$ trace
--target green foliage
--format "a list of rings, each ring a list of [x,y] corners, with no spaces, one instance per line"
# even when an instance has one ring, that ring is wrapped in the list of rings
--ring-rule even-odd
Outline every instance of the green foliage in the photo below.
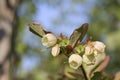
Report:
[[[27,23],[31,21],[32,17],[32,16],[35,12],[36,11],[35,6],[35,5],[32,0],[26,1],[28,0],[23,0],[17,10],[17,14],[18,16],[17,20],[18,22],[18,26],[16,26],[17,28],[17,34],[16,32],[17,36],[16,38],[17,44],[16,42],[16,47],[15,47],[17,52],[20,53],[24,51],[25,53],[25,49],[29,49],[25,47],[27,47],[27,46],[23,41],[23,39],[25,32],[26,27],[25,27]]]
[[[120,36],[119,31],[120,33],[120,24],[119,26],[120,22],[120,2],[117,0],[108,0],[110,1],[100,0],[102,1],[98,1],[95,6],[92,10],[90,16],[91,14],[90,21],[89,35],[93,37],[94,40],[101,40],[105,42],[107,46],[106,49],[107,47],[107,54],[111,56],[109,65],[107,66],[106,70],[109,74],[113,74],[118,70],[120,69],[118,69],[120,66],[119,67],[120,63],[120,62],[118,62],[119,60],[117,56],[120,56],[120,54],[117,53],[120,53],[120,50],[118,49],[120,44],[120,42],[118,38],[120,38],[117,36]],[[113,64],[117,64],[118,65],[113,65]]]
[[[27,50],[27,46],[25,44],[21,43],[22,44],[18,44],[16,48],[16,50],[20,53],[25,53],[23,52]]]
[[[99,72],[95,72],[93,78],[92,76],[91,80],[108,80]]]

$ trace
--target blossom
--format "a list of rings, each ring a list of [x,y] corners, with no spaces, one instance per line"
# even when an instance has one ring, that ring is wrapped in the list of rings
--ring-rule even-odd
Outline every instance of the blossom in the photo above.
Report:
[[[53,46],[57,43],[57,39],[55,35],[51,33],[47,33],[49,34],[44,35],[42,39],[43,40],[41,40],[43,45],[49,47]]]
[[[85,55],[90,55],[94,53],[94,49],[90,46],[86,46],[85,49]]]
[[[60,51],[60,48],[58,44],[56,44],[56,45],[52,47],[52,51],[51,52],[54,57],[58,55],[59,55]]]
[[[76,69],[80,66],[81,66],[82,62],[82,57],[80,55],[76,54],[72,54],[69,58],[69,64],[71,68]]]
[[[94,54],[90,55],[83,55],[83,62],[87,64],[88,65],[94,65],[96,61],[96,56],[95,58]]]
[[[104,43],[97,41],[93,41],[95,42],[89,42],[85,47],[85,52],[82,58],[83,58],[83,62],[87,64],[88,65],[94,65],[96,61],[96,59],[98,55],[98,53],[104,53],[105,49],[105,47]]]
[[[94,43],[93,41],[94,47],[98,52],[99,53],[104,53],[105,49],[105,44],[99,41],[95,41]]]
[[[85,48],[85,52],[83,56],[82,55],[83,61],[83,62],[88,65],[94,65],[96,61],[97,53],[95,49],[93,44],[89,43],[90,44],[87,44]]]

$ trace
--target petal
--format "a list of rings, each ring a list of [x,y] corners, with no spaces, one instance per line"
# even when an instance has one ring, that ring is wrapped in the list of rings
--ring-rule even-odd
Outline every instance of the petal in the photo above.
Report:
[[[69,58],[69,63],[71,68],[76,69],[82,64],[82,57],[80,55],[76,54],[72,54]]]
[[[54,57],[58,55],[59,55],[60,52],[60,48],[58,44],[57,44],[53,47],[52,48],[52,52],[51,52]]]
[[[84,55],[83,56],[83,62],[88,65],[94,65],[96,60],[95,56],[93,55],[88,55],[90,56]]]
[[[102,53],[105,51],[105,44],[101,42],[97,41],[95,41],[94,48],[98,51]]]
[[[51,33],[46,34],[45,36],[43,36],[42,40],[41,40],[43,45],[49,47],[53,46],[57,43],[57,39],[55,35]]]

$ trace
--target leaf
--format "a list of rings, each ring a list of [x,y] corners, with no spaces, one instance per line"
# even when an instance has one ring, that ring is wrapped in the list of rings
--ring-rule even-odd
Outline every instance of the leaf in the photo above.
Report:
[[[68,72],[69,74],[80,80],[83,80],[84,78],[82,74],[75,72]]]
[[[91,79],[92,80],[114,80],[112,78],[108,76],[105,72],[95,72]]]
[[[92,76],[91,80],[106,80],[102,75],[100,72],[95,72],[93,78]]]
[[[81,41],[79,42],[81,42],[86,33],[88,29],[88,23],[83,24],[81,27],[80,27],[74,30],[74,31],[70,37],[70,43],[74,48],[79,40]]]
[[[35,23],[30,23],[29,26],[30,31],[39,36],[42,37],[47,33],[46,29],[45,31],[41,24],[37,23],[33,22]]]
[[[84,77],[81,71],[72,69],[67,65],[66,64],[64,71],[65,76],[69,79],[67,80],[83,80],[84,78]]]

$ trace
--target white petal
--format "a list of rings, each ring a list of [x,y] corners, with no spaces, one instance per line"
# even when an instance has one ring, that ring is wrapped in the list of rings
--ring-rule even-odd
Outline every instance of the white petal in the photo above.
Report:
[[[94,53],[93,51],[94,51],[92,47],[90,46],[86,46],[85,49],[85,55],[90,55]]]
[[[87,64],[87,65],[91,65],[95,64],[96,59],[94,55],[95,54],[91,55],[86,56],[88,55],[83,55],[83,62]]]
[[[50,34],[45,34],[47,35],[43,36],[42,40],[41,40],[43,45],[49,47],[53,46],[57,43],[57,39],[55,35],[51,33],[48,33]]]
[[[105,49],[105,44],[101,42],[97,41],[95,41],[94,48],[100,52],[103,53]]]
[[[60,48],[58,44],[57,44],[53,47],[52,48],[52,52],[51,52],[54,57],[58,55],[59,55],[60,52]]]
[[[71,68],[76,69],[82,64],[82,57],[80,55],[76,54],[72,54],[69,58],[69,64]]]

